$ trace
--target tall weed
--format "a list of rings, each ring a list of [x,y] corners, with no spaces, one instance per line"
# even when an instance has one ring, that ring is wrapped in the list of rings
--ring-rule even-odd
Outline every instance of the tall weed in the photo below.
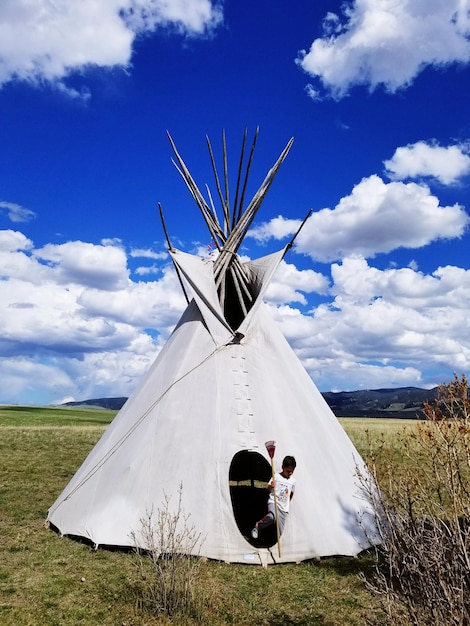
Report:
[[[454,376],[454,381],[440,386],[435,403],[423,405],[425,419],[403,433],[401,446],[405,459],[399,472],[385,443],[369,453],[368,462],[379,488],[372,484],[366,485],[375,510],[382,543],[377,549],[377,563],[373,575],[365,578],[366,587],[378,598],[390,623],[423,626],[462,626],[470,624],[470,409],[466,376]]]
[[[170,617],[197,616],[201,600],[201,595],[198,589],[198,575],[203,561],[198,557],[203,538],[189,522],[189,515],[185,513],[182,507],[182,486],[180,485],[177,504],[174,510],[171,505],[171,497],[165,495],[162,507],[155,512],[151,511],[141,521],[140,531],[132,535],[136,553],[139,578],[140,608],[149,610],[155,614],[161,614]]]

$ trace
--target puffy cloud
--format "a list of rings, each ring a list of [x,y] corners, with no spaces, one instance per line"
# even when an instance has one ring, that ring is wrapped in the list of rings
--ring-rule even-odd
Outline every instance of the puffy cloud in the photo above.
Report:
[[[391,159],[384,161],[388,176],[395,180],[402,180],[407,178],[434,177],[443,184],[448,185],[457,182],[459,178],[470,173],[470,157],[467,153],[467,147],[455,145],[445,147],[421,141],[407,146],[397,148]]]
[[[39,264],[34,255],[30,256],[23,253],[10,253],[11,261],[4,255],[4,266],[8,272],[8,279],[0,282],[1,303],[0,320],[2,327],[2,349],[4,353],[14,351],[18,345],[26,346],[23,350],[40,352],[44,350],[60,353],[79,353],[105,349],[118,349],[135,340],[143,328],[157,328],[164,334],[169,332],[183,306],[183,298],[177,289],[177,282],[172,271],[167,270],[160,281],[152,283],[137,283],[127,280],[125,264],[113,263],[116,252],[120,261],[123,254],[122,249],[111,249],[80,242],[71,242],[67,252],[74,251],[77,256],[73,266],[69,254],[54,257],[54,266],[50,267]],[[84,249],[88,256],[84,261],[79,254]],[[94,266],[98,274],[96,280],[92,275]],[[113,292],[108,288],[113,284]]]
[[[105,290],[112,291],[123,287],[127,278],[127,258],[125,252],[119,247],[108,245],[96,245],[77,241],[57,245],[49,244],[40,249],[36,250],[34,254],[36,258],[46,262],[53,270],[57,281],[63,283],[74,283],[91,287],[98,287]]]
[[[424,369],[429,365],[447,364],[449,370],[465,368],[470,364],[470,351],[467,346],[470,338],[470,330],[465,321],[470,299],[470,271],[457,268],[440,268],[430,276],[421,274],[410,269],[380,271],[367,265],[364,260],[347,260],[341,265],[335,265],[332,269],[335,297],[329,312],[323,312],[327,318],[336,317],[339,322],[335,334],[339,344],[360,360],[380,359],[385,363],[393,360]],[[457,283],[455,273],[457,273],[461,282]],[[359,293],[353,293],[355,286]]]
[[[313,316],[287,306],[281,306],[272,311],[284,334],[307,370],[319,388],[325,390],[353,390],[362,388],[371,389],[383,387],[408,386],[425,386],[427,371],[422,362],[408,363],[399,359],[381,358],[381,350],[387,347],[387,341],[380,342],[380,337],[364,335],[365,328],[358,329],[350,326],[350,318],[354,320],[352,311],[347,312],[321,305],[316,310]],[[364,342],[370,349],[372,356],[354,353],[357,347],[353,341],[359,342],[364,336]]]
[[[160,339],[153,340],[149,335],[141,333],[124,348],[106,351],[98,351],[85,354],[83,360],[73,359],[61,359],[67,372],[75,382],[75,386],[69,387],[69,391],[81,399],[96,397],[123,396],[129,396],[142,377],[148,370],[163,345]]]
[[[19,250],[27,250],[33,247],[32,241],[27,238],[23,233],[17,231],[7,230],[0,230],[0,252],[15,252]]]
[[[89,351],[121,348],[129,343],[139,331],[128,324],[115,321],[104,316],[89,316],[79,303],[79,297],[83,288],[70,284],[65,286],[59,283],[51,281],[51,275],[43,274],[44,282],[34,285],[24,280],[10,278],[0,283],[1,304],[0,309],[0,323],[2,327],[2,335],[0,339],[0,347],[2,354],[42,355],[47,354],[71,354],[78,355]]]
[[[385,253],[398,248],[420,248],[436,240],[462,236],[470,220],[461,205],[440,206],[438,198],[430,193],[429,188],[425,185],[398,182],[386,183],[376,174],[364,179],[354,187],[350,195],[342,198],[334,209],[325,208],[313,214],[309,219],[296,240],[297,250],[319,260],[327,262],[356,254],[366,257],[372,257],[378,253]]]
[[[407,86],[424,67],[430,65],[440,66],[456,62],[467,63],[470,59],[470,17],[467,3],[459,0],[356,0],[343,5],[343,17],[328,12],[323,25],[323,36],[313,42],[308,52],[303,51],[297,61],[303,70],[320,81],[324,88],[336,98],[344,97],[354,85],[367,85],[371,90],[382,84],[390,93]],[[309,84],[308,91],[318,99],[318,89]]]
[[[0,231],[0,264],[3,270],[0,285],[0,355],[0,401],[46,404],[70,396],[79,399],[106,396],[128,396],[150,366],[186,305],[176,276],[169,263],[163,260],[158,279],[147,282],[134,282],[128,275],[125,249],[120,241],[106,246],[72,242],[58,246],[48,245],[37,251],[32,241],[16,231]],[[354,389],[412,385],[427,386],[447,379],[454,371],[466,371],[470,365],[470,330],[467,319],[470,306],[470,270],[448,265],[426,275],[411,267],[380,270],[357,255],[331,265],[331,279],[310,269],[302,270],[282,261],[267,294],[268,306],[304,365],[321,389]],[[122,279],[110,274],[109,281],[90,279],[85,259],[107,271],[115,262]],[[308,295],[322,293],[322,303],[308,312]]]
[[[261,224],[250,229],[247,236],[253,238],[262,243],[267,241],[272,238],[278,239],[282,239],[295,233],[301,224],[300,220],[287,219],[280,215],[266,223]]]
[[[284,305],[271,308],[284,333],[318,386],[329,389],[348,389],[402,386],[429,386],[451,378],[453,371],[467,371],[470,365],[470,328],[467,322],[467,313],[470,302],[470,270],[450,266],[437,268],[430,276],[408,268],[380,270],[369,265],[365,259],[351,258],[332,266],[331,301],[319,305],[312,314]]]
[[[2,330],[0,341],[0,397],[2,402],[51,402],[69,395],[80,398],[101,395],[128,395],[155,357],[163,341],[170,333],[184,307],[184,299],[174,272],[166,265],[160,268],[161,280],[147,283],[135,283],[130,279],[126,263],[127,258],[121,243],[98,245],[77,241],[35,249],[33,242],[18,231],[0,231],[0,323]]]
[[[141,335],[126,348],[86,353],[78,358],[73,355],[53,355],[40,359],[30,356],[4,356],[0,361],[0,385],[1,401],[5,403],[18,403],[19,399],[25,404],[56,404],[72,400],[78,400],[96,397],[125,396],[130,395],[141,378],[145,374],[161,348],[160,342],[152,340],[148,335]]]
[[[13,222],[26,222],[30,220],[36,216],[34,212],[19,205],[15,203],[8,202],[0,200],[0,212],[5,211],[9,219]]]
[[[1,398],[3,403],[17,404],[20,397],[24,404],[49,404],[55,393],[60,393],[60,390],[67,388],[74,389],[73,380],[58,364],[50,363],[41,363],[29,358],[19,357],[9,358],[3,357],[0,362]]]
[[[355,186],[350,195],[343,197],[334,209],[325,208],[313,214],[306,223],[296,240],[296,250],[324,262],[340,259],[346,256],[356,255],[370,257],[399,248],[420,248],[438,239],[461,237],[470,221],[469,216],[460,205],[440,206],[438,198],[430,193],[430,189],[423,184],[396,182],[386,183],[378,175],[372,175]],[[256,228],[254,235],[257,240],[266,241],[269,237],[277,239],[293,234],[301,223],[296,220],[285,220],[279,217]]]
[[[346,258],[339,264],[333,264],[331,270],[334,283],[331,293],[339,298],[341,306],[361,304],[368,305],[380,299],[385,299],[392,304],[405,308],[409,306],[416,310],[450,307],[455,310],[461,309],[465,310],[470,307],[470,270],[451,266],[439,267],[431,274],[426,275],[410,268],[379,270],[368,265],[366,260],[362,258]]]
[[[102,317],[138,327],[145,328],[155,328],[164,333],[177,321],[177,317],[184,305],[184,299],[173,269],[167,266],[163,270],[162,277],[159,281],[130,283],[125,287],[110,294],[102,289],[86,289],[81,292],[78,302],[88,317]]]
[[[326,294],[328,289],[328,279],[321,274],[310,269],[304,270],[299,270],[292,264],[282,261],[278,268],[266,293],[266,300],[273,303],[281,303],[298,302],[302,304],[307,304],[307,300],[302,293],[313,293]]]
[[[91,65],[102,67],[128,67],[131,60],[133,44],[137,35],[153,32],[158,27],[172,28],[185,35],[204,35],[221,21],[221,10],[209,0],[100,0],[56,0],[52,3],[48,0],[3,0],[0,4],[0,86],[16,79],[38,83],[44,81],[55,83],[58,87],[72,95],[81,95],[66,87],[63,81],[71,72],[83,69]]]

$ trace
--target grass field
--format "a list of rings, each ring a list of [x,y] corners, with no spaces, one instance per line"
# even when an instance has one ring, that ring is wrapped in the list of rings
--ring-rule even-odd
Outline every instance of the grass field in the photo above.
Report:
[[[380,621],[379,611],[359,580],[358,573],[372,567],[372,556],[325,559],[318,563],[309,562],[264,568],[205,561],[201,571],[200,597],[204,598],[204,612],[198,618],[170,622],[146,613],[139,599],[135,555],[103,550],[94,551],[89,546],[60,537],[43,526],[47,511],[102,433],[115,413],[103,410],[64,408],[0,407],[0,625],[23,626],[94,624],[129,626],[179,624],[286,626],[290,625],[361,626],[369,619]],[[360,451],[366,444],[367,439],[394,438],[404,421],[350,419],[341,421]]]

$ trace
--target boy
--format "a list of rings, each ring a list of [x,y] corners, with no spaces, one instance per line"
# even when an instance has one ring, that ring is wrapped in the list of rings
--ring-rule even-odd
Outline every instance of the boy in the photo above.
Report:
[[[270,492],[268,499],[268,513],[260,520],[255,525],[251,532],[252,539],[257,539],[259,535],[259,531],[275,523],[276,519],[275,503],[274,498],[274,489],[276,496],[277,512],[278,520],[279,534],[282,534],[289,510],[290,501],[294,495],[295,487],[295,480],[292,476],[296,466],[296,462],[294,456],[286,456],[282,463],[282,471],[274,475],[274,480],[271,480],[268,486]]]

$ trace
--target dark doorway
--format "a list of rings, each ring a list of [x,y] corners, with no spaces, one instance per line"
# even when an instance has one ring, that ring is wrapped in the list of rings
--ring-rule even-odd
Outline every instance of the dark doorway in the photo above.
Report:
[[[235,520],[242,535],[255,547],[272,547],[276,542],[276,529],[274,525],[261,531],[257,541],[251,537],[251,531],[257,521],[267,513],[267,499],[268,495],[267,484],[272,476],[272,470],[270,464],[262,455],[257,452],[243,450],[234,454],[229,471],[229,482],[231,499]]]

